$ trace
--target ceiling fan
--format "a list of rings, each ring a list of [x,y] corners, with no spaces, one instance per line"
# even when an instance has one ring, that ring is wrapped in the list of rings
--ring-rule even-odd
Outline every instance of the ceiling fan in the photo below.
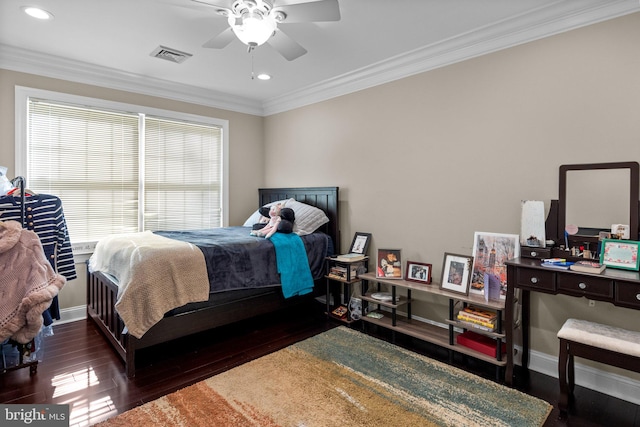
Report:
[[[305,54],[307,50],[282,31],[277,25],[287,23],[340,21],[340,13],[338,0],[319,0],[313,1],[281,0],[194,0],[192,1],[214,7],[219,15],[226,17],[230,27],[202,45],[203,47],[221,49],[225,47],[236,37],[248,46],[249,51],[265,43],[269,44],[279,52],[287,60],[291,61]]]

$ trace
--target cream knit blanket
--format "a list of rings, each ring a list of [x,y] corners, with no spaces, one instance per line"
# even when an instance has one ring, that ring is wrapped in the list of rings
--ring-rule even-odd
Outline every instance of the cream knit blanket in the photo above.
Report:
[[[99,241],[89,263],[89,271],[98,271],[112,275],[118,280],[119,289],[115,307],[130,334],[137,338],[141,337],[170,310],[192,302],[206,301],[209,297],[209,283],[204,256],[198,247],[192,244],[171,239],[147,231],[136,233],[113,235]]]

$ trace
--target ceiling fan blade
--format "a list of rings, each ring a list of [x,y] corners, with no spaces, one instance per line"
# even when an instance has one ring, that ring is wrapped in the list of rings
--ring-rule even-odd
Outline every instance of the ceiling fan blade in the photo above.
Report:
[[[307,53],[306,49],[300,45],[279,29],[277,29],[275,33],[267,42],[270,45],[280,53],[283,57],[289,61],[291,61]]]
[[[276,11],[280,10],[286,14],[286,18],[283,23],[317,22],[334,21],[339,21],[341,17],[338,0],[320,0],[310,2],[291,4],[280,4],[278,1],[272,10]]]
[[[230,27],[208,41],[201,46],[208,48],[221,49],[225,47],[232,41],[237,38]]]
[[[225,9],[230,10],[233,3],[233,0],[215,0],[211,1],[203,0],[191,0],[194,2],[209,6],[220,9]]]

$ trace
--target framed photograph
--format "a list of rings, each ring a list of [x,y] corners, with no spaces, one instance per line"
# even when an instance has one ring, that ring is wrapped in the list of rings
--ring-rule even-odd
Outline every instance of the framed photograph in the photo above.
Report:
[[[473,257],[469,256],[449,253],[445,253],[444,256],[440,289],[450,291],[467,295],[469,292],[469,287],[471,275],[471,269],[473,262]]]
[[[366,255],[367,253],[371,238],[371,233],[356,232],[355,234],[348,253],[356,253]]]
[[[507,282],[505,261],[519,257],[520,253],[520,236],[516,234],[506,234],[483,232],[474,232],[473,255],[474,259],[469,293],[474,294],[484,295],[486,300],[493,300],[506,299]]]
[[[407,261],[406,268],[406,275],[405,280],[425,284],[431,284],[431,278],[432,264],[421,263],[412,261]]]
[[[402,272],[401,249],[378,249],[377,256],[377,260],[376,277],[380,278],[395,279],[402,279]]]
[[[640,242],[636,241],[626,240],[606,239],[602,241],[600,263],[608,267],[631,270],[638,271],[640,266],[638,256]]]

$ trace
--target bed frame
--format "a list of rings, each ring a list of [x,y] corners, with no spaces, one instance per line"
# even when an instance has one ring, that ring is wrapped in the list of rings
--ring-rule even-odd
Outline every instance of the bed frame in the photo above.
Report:
[[[280,288],[274,288],[273,292],[194,310],[172,316],[166,316],[149,330],[139,339],[123,332],[124,323],[115,310],[117,286],[109,277],[99,272],[92,273],[88,272],[87,287],[87,317],[93,320],[123,360],[127,377],[134,377],[136,372],[135,357],[138,350],[186,336],[282,309],[309,300],[310,296],[303,296],[284,299]],[[330,220],[323,230],[332,238],[335,247],[339,249],[340,239],[339,230],[338,187],[309,187],[305,188],[289,188],[259,189],[259,206],[278,200],[293,198],[301,202],[324,209]],[[317,290],[325,287],[316,285]]]

